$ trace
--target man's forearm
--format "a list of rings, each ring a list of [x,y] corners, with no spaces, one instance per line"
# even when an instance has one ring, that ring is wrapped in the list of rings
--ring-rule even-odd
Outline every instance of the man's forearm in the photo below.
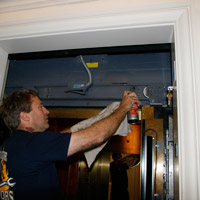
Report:
[[[95,123],[91,126],[90,127],[73,133],[71,137],[71,140],[70,144],[73,148],[69,149],[68,155],[70,155],[78,151],[84,151],[88,149],[96,146],[102,143],[112,136],[117,129],[124,117],[125,117],[126,111],[120,108],[119,108],[115,111],[109,116]]]
[[[106,140],[115,133],[117,129],[123,120],[127,112],[126,110],[120,107],[119,107],[109,116],[103,119],[98,122],[95,123],[94,126],[91,126],[92,129],[98,131],[102,138],[102,141],[100,142],[104,142]]]

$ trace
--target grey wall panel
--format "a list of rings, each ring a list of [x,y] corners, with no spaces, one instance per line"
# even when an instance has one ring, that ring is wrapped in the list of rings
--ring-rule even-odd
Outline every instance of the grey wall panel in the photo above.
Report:
[[[92,75],[93,83],[91,87],[87,91],[85,95],[76,94],[71,92],[65,92],[73,89],[78,84],[84,84],[88,82],[88,74],[82,64],[79,55],[56,58],[50,58],[10,60],[10,64],[8,74],[5,93],[8,94],[14,90],[23,89],[34,89],[38,90],[43,101],[46,106],[89,107],[97,106],[98,107],[103,106],[103,107],[114,101],[119,101],[124,90],[131,90],[137,92],[143,105],[147,105],[151,104],[158,105],[166,105],[167,103],[166,98],[167,88],[171,83],[171,73],[170,52],[164,52],[159,52],[132,53],[114,54],[99,54],[83,55],[83,58],[86,63],[98,63],[98,68],[89,68]],[[146,88],[147,99],[144,94],[144,89]]]

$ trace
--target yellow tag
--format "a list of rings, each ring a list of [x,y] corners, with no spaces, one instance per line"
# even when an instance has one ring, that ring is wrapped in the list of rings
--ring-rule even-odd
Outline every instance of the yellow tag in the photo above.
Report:
[[[87,67],[90,68],[98,68],[98,62],[93,62],[95,63],[86,63]]]

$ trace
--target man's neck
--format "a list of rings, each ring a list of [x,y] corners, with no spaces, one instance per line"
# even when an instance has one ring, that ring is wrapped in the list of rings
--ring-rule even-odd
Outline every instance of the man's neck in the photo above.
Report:
[[[18,130],[22,130],[26,131],[30,133],[33,133],[35,130],[31,127],[20,127],[20,126],[16,129]]]

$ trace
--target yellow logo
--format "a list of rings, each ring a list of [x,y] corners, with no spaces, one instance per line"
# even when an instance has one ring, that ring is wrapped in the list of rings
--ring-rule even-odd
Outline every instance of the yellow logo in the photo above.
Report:
[[[1,166],[0,164],[1,168],[0,167],[1,171],[1,175],[0,180],[1,178],[0,185],[0,199],[5,200],[14,200],[13,193],[13,191],[8,189],[10,189],[10,187],[12,187],[17,183],[12,182],[13,178],[9,178],[9,174],[7,169],[6,166],[7,156],[7,152],[3,151],[0,151],[0,160]]]

